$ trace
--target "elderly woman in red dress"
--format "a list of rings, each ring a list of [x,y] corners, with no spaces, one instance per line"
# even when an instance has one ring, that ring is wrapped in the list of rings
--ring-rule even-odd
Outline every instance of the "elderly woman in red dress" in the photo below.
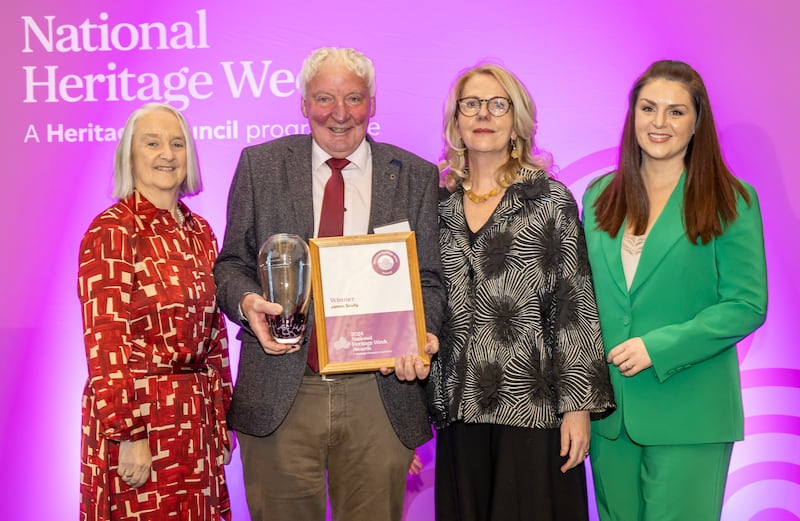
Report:
[[[223,465],[228,461],[231,447],[225,421],[232,389],[225,324],[216,304],[212,267],[217,254],[216,240],[207,222],[180,201],[181,196],[199,192],[201,184],[194,144],[187,123],[179,112],[168,105],[147,104],[129,117],[116,153],[114,195],[119,201],[96,217],[83,238],[80,249],[78,289],[83,312],[84,336],[89,375],[83,398],[81,481],[81,520],[177,519],[186,520],[231,519]]]

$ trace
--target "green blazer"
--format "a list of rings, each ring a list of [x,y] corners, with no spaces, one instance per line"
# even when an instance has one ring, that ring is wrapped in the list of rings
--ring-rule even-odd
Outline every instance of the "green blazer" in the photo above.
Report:
[[[639,444],[692,444],[733,441],[743,439],[743,413],[736,343],[757,329],[765,319],[767,304],[767,284],[762,222],[757,195],[751,186],[744,184],[752,200],[749,205],[740,197],[737,205],[738,215],[722,234],[704,245],[692,244],[686,236],[682,216],[685,179],[684,173],[647,237],[630,291],[626,283],[621,260],[622,231],[614,238],[597,228],[593,203],[611,179],[611,174],[590,185],[583,198],[584,226],[606,353],[625,340],[635,337],[642,339],[652,360],[652,367],[632,377],[624,377],[612,366],[610,373],[618,408],[609,416],[593,423],[593,432],[610,439],[617,439],[623,423],[631,439]]]

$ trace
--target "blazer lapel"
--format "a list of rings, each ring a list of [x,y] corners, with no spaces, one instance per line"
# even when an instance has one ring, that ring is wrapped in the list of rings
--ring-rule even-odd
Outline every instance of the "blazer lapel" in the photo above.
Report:
[[[385,149],[368,137],[371,150],[373,175],[372,176],[371,207],[368,233],[374,233],[374,227],[392,223],[393,207],[397,199],[396,195],[401,163],[390,155]]]
[[[607,232],[600,232],[601,246],[603,250],[602,257],[606,263],[610,274],[618,290],[625,294],[628,294],[628,289],[621,258],[621,252],[623,231],[626,225],[625,220],[621,226],[619,231],[615,237],[611,237]]]
[[[684,196],[685,172],[671,194],[664,208],[651,229],[645,242],[630,290],[631,295],[650,277],[658,265],[677,241],[685,237],[685,232],[682,213]]]
[[[314,220],[313,199],[310,195],[310,188],[313,184],[312,177],[312,168],[311,153],[312,143],[310,137],[303,145],[290,147],[285,157],[284,180],[284,185],[288,190],[288,196],[295,213],[295,220],[307,239],[314,236]]]
[[[587,247],[591,250],[598,247],[602,253],[600,262],[604,263],[616,289],[623,295],[628,296],[628,289],[621,258],[621,248],[623,232],[626,225],[626,219],[622,224],[616,236],[613,237],[608,233],[597,228],[596,214],[593,205],[599,196],[612,180],[614,174],[609,174],[600,179],[598,183],[592,183],[588,189],[584,199],[583,221],[586,232]],[[602,273],[603,269],[598,267],[595,271]]]

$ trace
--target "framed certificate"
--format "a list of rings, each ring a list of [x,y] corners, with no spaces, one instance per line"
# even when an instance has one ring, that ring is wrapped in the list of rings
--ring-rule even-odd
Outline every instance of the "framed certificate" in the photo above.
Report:
[[[415,238],[414,231],[339,237],[314,238],[309,240],[312,285],[320,374],[373,371],[383,367],[394,367],[395,357],[412,354],[417,355],[428,364],[430,359],[424,351],[426,333]]]

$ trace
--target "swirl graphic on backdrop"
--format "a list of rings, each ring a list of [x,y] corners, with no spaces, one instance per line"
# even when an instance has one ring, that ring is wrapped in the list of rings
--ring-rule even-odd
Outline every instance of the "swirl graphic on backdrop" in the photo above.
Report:
[[[742,371],[742,386],[745,403],[745,440],[735,445],[724,500],[723,519],[746,519],[752,521],[800,521],[800,454],[799,448],[800,418],[793,409],[798,402],[797,398],[800,394],[800,370],[770,367]],[[758,349],[758,332],[750,337],[753,353]]]

